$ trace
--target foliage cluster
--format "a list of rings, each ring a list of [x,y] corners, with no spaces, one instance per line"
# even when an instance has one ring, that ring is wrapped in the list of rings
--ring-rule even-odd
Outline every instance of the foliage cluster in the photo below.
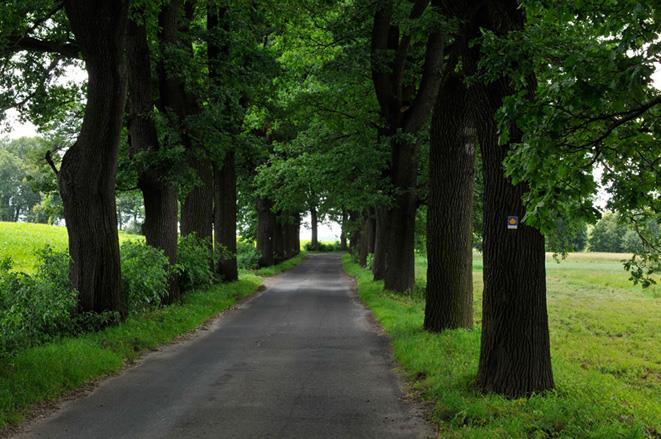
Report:
[[[211,286],[216,279],[216,275],[214,271],[214,267],[218,259],[218,255],[213,252],[211,244],[207,239],[202,239],[193,234],[180,237],[178,245],[176,269],[180,278],[180,285],[183,290],[192,290]]]
[[[97,314],[81,312],[77,309],[77,293],[71,286],[69,279],[69,257],[67,253],[47,246],[36,253],[37,267],[33,274],[15,271],[11,258],[4,258],[0,264],[0,353],[11,353],[23,348],[43,343],[58,337],[79,335],[86,332],[95,331],[119,321],[119,315],[111,312]],[[121,246],[121,258],[122,280],[130,314],[137,314],[160,307],[162,298],[167,295],[170,276],[177,273],[182,277],[182,287],[188,290],[211,287],[216,277],[211,266],[215,260],[206,241],[188,237],[182,239],[179,247],[181,256],[177,265],[172,268],[162,251],[138,241],[124,241]]]
[[[0,264],[0,354],[11,352],[23,347],[39,344],[58,336],[74,335],[91,330],[96,330],[110,323],[117,321],[119,316],[114,313],[105,313],[97,314],[77,312],[77,293],[70,285],[68,273],[69,269],[69,257],[67,253],[55,251],[48,246],[38,252],[38,267],[33,275],[12,271],[12,260],[6,257]]]

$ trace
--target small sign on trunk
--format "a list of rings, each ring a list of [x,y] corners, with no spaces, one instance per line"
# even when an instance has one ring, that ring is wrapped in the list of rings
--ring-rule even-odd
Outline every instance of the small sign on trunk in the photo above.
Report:
[[[518,216],[508,216],[507,221],[507,228],[510,230],[514,230],[518,229],[519,221],[519,220]]]

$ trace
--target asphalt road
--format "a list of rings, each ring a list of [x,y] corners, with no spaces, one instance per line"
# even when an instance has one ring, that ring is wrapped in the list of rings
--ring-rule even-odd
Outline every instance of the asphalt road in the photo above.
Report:
[[[419,409],[403,397],[388,349],[387,339],[379,334],[352,290],[352,282],[343,273],[339,256],[331,254],[313,254],[294,269],[271,280],[269,288],[256,298],[227,313],[199,336],[150,355],[139,365],[118,376],[105,380],[93,393],[63,404],[57,411],[27,427],[22,437],[53,438],[394,438],[434,436],[432,430],[420,417]]]

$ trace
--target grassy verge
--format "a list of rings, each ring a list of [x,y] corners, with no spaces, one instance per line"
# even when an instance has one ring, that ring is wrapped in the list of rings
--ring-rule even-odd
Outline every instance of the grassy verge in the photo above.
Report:
[[[656,337],[659,326],[659,301],[648,294],[631,289],[627,291],[592,283],[591,272],[566,277],[563,273],[549,273],[549,311],[556,390],[526,399],[508,400],[492,394],[480,394],[473,386],[479,353],[479,313],[481,309],[481,274],[475,273],[476,319],[478,326],[472,331],[459,330],[438,334],[429,334],[422,330],[424,303],[422,297],[403,296],[384,291],[382,282],[374,282],[370,273],[344,256],[345,270],[357,280],[360,297],[373,312],[391,338],[396,359],[425,399],[433,404],[433,421],[438,424],[441,437],[505,438],[534,437],[584,437],[617,438],[658,437],[661,432],[660,345]],[[418,282],[424,283],[424,274],[419,273]]]
[[[307,253],[305,251],[301,251],[299,254],[279,264],[273,266],[267,267],[262,268],[255,271],[255,275],[267,277],[275,275],[281,272],[292,268],[300,263]]]
[[[185,296],[182,303],[130,317],[123,323],[96,333],[87,334],[80,337],[60,339],[44,345],[24,350],[9,358],[0,358],[0,430],[10,424],[16,424],[22,420],[27,410],[36,404],[55,399],[98,378],[117,372],[145,351],[173,341],[178,337],[195,329],[207,320],[228,309],[238,301],[254,293],[262,283],[264,276],[275,274],[293,267],[301,261],[304,254],[280,264],[254,273],[242,272],[240,281],[227,284],[218,284],[207,290],[193,292]]]

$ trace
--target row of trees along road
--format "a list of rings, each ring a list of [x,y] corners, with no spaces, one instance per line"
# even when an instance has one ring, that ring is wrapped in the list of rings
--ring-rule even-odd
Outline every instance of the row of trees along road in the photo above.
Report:
[[[546,306],[544,235],[582,227],[600,216],[593,203],[599,183],[609,191],[608,206],[640,236],[640,250],[627,265],[634,281],[650,282],[659,265],[658,217],[659,133],[659,92],[651,82],[659,53],[657,7],[632,0],[601,2],[491,0],[477,3],[436,0],[265,1],[259,0],[80,1],[33,0],[0,5],[0,43],[3,71],[0,87],[3,108],[15,107],[59,145],[47,158],[58,179],[69,236],[73,280],[83,310],[123,310],[117,241],[116,192],[138,188],[143,195],[146,243],[160,249],[175,263],[178,230],[213,240],[222,253],[217,270],[226,281],[236,280],[236,235],[255,240],[264,266],[298,253],[300,218],[309,211],[316,245],[316,223],[326,217],[342,223],[342,240],[388,289],[404,294],[414,289],[415,243],[426,242],[428,261],[424,328],[433,332],[472,327],[472,251],[475,227],[481,231],[484,256],[484,292],[478,388],[515,397],[553,388]],[[85,68],[88,80],[82,85],[65,79],[73,68]],[[179,298],[176,278],[172,278],[169,302]],[[509,216],[522,221],[515,230],[506,227]],[[426,216],[426,231],[418,225]]]

